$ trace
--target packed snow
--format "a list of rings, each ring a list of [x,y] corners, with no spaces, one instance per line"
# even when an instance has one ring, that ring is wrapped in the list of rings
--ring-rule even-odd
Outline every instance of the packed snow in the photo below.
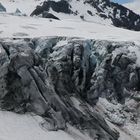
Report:
[[[83,134],[74,128],[72,126],[68,125],[68,130],[65,132],[60,130],[58,131],[49,131],[42,127],[41,125],[44,121],[43,118],[40,117],[34,114],[29,114],[21,115],[14,113],[6,111],[0,111],[0,140],[9,140],[10,137],[10,140],[63,140],[91,140],[88,136]],[[130,123],[127,128],[127,132],[124,131],[125,129],[124,130],[114,125],[108,121],[107,122],[112,129],[115,129],[120,132],[120,136],[119,140],[123,140],[127,138],[127,140],[139,140],[135,138],[135,133],[138,134],[139,130],[139,126],[135,126]],[[97,106],[98,110],[102,111],[101,112],[105,110],[104,105],[105,103],[107,107],[111,107],[112,109],[116,109],[121,105],[116,106],[111,104],[106,100],[101,98]],[[135,131],[137,132],[133,132],[133,129],[137,130]],[[128,134],[131,132],[133,135]]]
[[[32,11],[37,7],[35,6],[42,4],[40,3],[44,1],[42,0],[0,0],[0,4],[1,2],[2,4],[6,9],[8,13],[14,13],[15,12],[17,8],[23,13],[27,15],[30,15]]]
[[[11,112],[1,111],[0,112],[0,140],[9,140],[10,137],[10,140],[45,140],[47,139],[52,140],[61,140],[62,138],[68,140],[74,140],[69,135],[62,131],[54,132],[46,132],[44,129],[43,131],[39,125],[39,123],[41,123],[43,121],[41,117],[28,115],[19,115]]]
[[[21,115],[10,112],[4,111],[0,111],[0,140],[38,140],[75,140],[76,137],[76,140],[92,140],[86,136],[85,136],[77,130],[70,126],[69,125],[69,129],[65,132],[60,130],[61,131],[48,131],[40,125],[42,124],[44,120],[40,117],[33,114],[32,115],[30,114]]]
[[[5,38],[9,37],[11,38],[15,37],[24,38],[42,37],[49,36],[61,36],[74,37],[78,37],[90,39],[110,40],[123,41],[135,41],[139,42],[140,40],[140,32],[137,32],[124,29],[115,27],[112,25],[108,25],[95,22],[81,22],[78,20],[70,19],[60,20],[62,21],[46,19],[36,17],[34,18],[30,17],[14,16],[5,13],[1,13],[0,16],[0,38]]]

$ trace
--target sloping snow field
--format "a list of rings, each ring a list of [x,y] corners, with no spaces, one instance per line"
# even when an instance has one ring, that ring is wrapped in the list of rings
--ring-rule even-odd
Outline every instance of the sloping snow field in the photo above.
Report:
[[[41,4],[43,0],[0,0],[0,1],[5,8],[6,8],[8,14],[9,13],[14,13],[15,12],[17,8],[23,13],[28,14],[26,15],[30,15],[33,10],[34,10],[36,6]]]
[[[115,27],[111,25],[108,25],[96,22],[90,22],[75,20],[70,19],[58,21],[59,20],[54,20],[46,19],[35,17],[36,18],[29,17],[13,16],[5,13],[1,13],[0,16],[0,38],[5,38],[9,37],[10,38],[15,37],[24,38],[26,37],[31,38],[36,37],[55,36],[59,36],[78,37],[90,39],[99,39],[108,40],[127,41],[139,41],[140,39],[140,32],[137,32],[119,28]]]
[[[21,115],[14,113],[6,111],[0,111],[0,140],[91,140],[89,137],[83,134],[79,131],[72,127],[73,126],[68,125],[68,130],[67,128],[66,132],[60,130],[58,131],[49,131],[41,126],[41,124],[45,121],[40,117],[38,116],[33,114],[29,114]]]
[[[48,130],[41,129],[41,126],[40,128],[39,123],[43,122],[42,118],[38,116],[32,116],[28,114],[24,115],[19,115],[11,112],[1,111],[0,112],[0,140],[63,140],[74,140],[71,136],[63,131],[51,132],[46,131]]]

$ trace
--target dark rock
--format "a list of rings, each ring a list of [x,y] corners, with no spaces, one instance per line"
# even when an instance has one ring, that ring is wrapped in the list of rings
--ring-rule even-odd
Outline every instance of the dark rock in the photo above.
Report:
[[[23,13],[17,8],[15,12],[10,14],[13,14],[11,15],[20,16],[27,16],[27,15]]]
[[[3,3],[0,3],[0,12],[6,12],[6,8],[1,4]]]
[[[140,16],[135,13],[127,8],[119,4],[112,2],[108,1],[110,0],[105,0],[99,1],[101,0],[86,0],[85,3],[88,3],[92,5],[97,11],[100,16],[106,19],[111,19],[113,23],[113,25],[118,26],[116,27],[121,27],[132,30],[140,31]],[[108,9],[111,8],[112,10],[112,12]]]
[[[22,12],[17,8],[15,12],[15,13],[20,14]]]
[[[56,1],[51,0],[49,1],[45,1],[41,6],[37,6],[35,10],[31,13],[31,17],[32,16],[36,15],[37,16],[41,14],[45,11],[50,12],[50,9],[58,13],[57,17],[61,13],[74,15],[83,19],[86,18],[87,12],[91,18],[91,19],[95,17],[93,15],[99,16],[101,18],[111,20],[113,25],[117,27],[125,28],[131,30],[140,31],[140,15],[137,14],[125,7],[119,4],[112,2],[109,0],[84,0],[82,5],[81,1],[74,0],[70,1],[62,0],[56,2]],[[80,8],[84,7],[85,5],[86,4],[93,7],[94,9],[93,11],[89,10],[85,11],[82,11],[85,13],[80,13],[79,9],[77,8],[78,9],[73,8],[73,1],[77,3],[79,2],[81,6]],[[73,12],[72,9],[75,9]],[[97,11],[97,13],[93,12],[96,11]]]
[[[120,27],[132,30],[139,31],[140,31],[140,15],[138,15],[132,11],[123,6],[116,3],[112,2],[109,0],[84,0],[83,5],[84,6],[86,4],[93,7],[97,12],[98,13],[92,13],[94,12],[89,10],[85,11],[84,10],[85,14],[79,12],[78,9],[74,11],[72,11],[73,7],[72,8],[73,4],[71,1],[61,0],[57,2],[50,0],[52,1],[46,1],[41,5],[43,6],[37,6],[35,10],[31,13],[31,16],[36,15],[36,16],[41,14],[45,11],[49,12],[50,10],[50,8],[54,11],[58,13],[60,13],[71,14],[82,18],[83,19],[85,18],[86,20],[86,13],[87,13],[92,17],[90,18],[94,18],[93,15],[94,14],[104,19],[109,19],[111,20],[113,25],[117,27]],[[81,1],[71,0],[74,1],[79,2]],[[81,5],[81,3],[79,4]],[[83,7],[79,7],[81,8]]]
[[[35,10],[31,13],[31,16],[36,15],[42,14],[42,12],[46,11],[50,11],[49,10],[51,7],[53,11],[54,9],[54,11],[59,13],[60,12],[64,13],[69,14],[73,11],[70,10],[70,6],[68,2],[64,0],[61,0],[57,2],[53,1],[45,1],[42,6],[37,6]]]
[[[52,14],[47,12],[48,11],[44,11],[42,14],[42,17],[45,18],[49,18],[53,19],[60,20],[60,19]]]
[[[93,16],[93,13],[89,10],[87,10],[87,13],[92,16]]]

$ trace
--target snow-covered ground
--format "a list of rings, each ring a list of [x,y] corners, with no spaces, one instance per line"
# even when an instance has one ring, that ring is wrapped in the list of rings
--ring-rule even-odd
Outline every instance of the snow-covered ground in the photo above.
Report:
[[[115,27],[111,25],[108,25],[96,22],[90,22],[75,20],[74,19],[60,20],[62,21],[45,19],[36,17],[36,18],[29,17],[13,16],[5,13],[1,13],[0,16],[0,38],[15,37],[20,37],[22,38],[27,37],[31,38],[35,37],[52,36],[59,36],[78,37],[92,39],[114,40],[127,41],[140,41],[140,32],[137,32],[119,28]]]
[[[96,15],[96,14],[92,17],[85,13],[83,12],[89,10],[94,13],[98,12],[93,8],[88,5],[83,5],[82,1],[71,1],[72,9],[74,11],[78,9],[78,10],[82,16],[83,14],[86,18],[84,22],[79,18],[77,16],[57,13],[53,11],[50,12],[62,19],[61,21],[55,20],[46,19],[35,17],[29,17],[29,16],[36,6],[42,3],[43,0],[0,0],[0,1],[4,6],[7,10],[7,13],[5,13],[0,13],[0,38],[15,37],[34,37],[55,36],[59,36],[78,37],[92,39],[114,40],[129,41],[139,41],[140,39],[140,32],[137,32],[119,28],[114,27],[109,20],[105,20]],[[16,10],[17,7],[22,13],[26,13],[28,15],[27,17],[21,16],[13,16],[9,14],[8,13],[14,13]]]
[[[77,130],[73,129],[75,128],[69,127],[70,128],[66,132],[59,130],[61,131],[47,131],[46,129],[42,128],[40,124],[44,121],[41,117],[34,115],[29,114],[21,115],[10,112],[4,111],[0,111],[0,140],[63,140],[75,140],[76,137],[76,140],[92,140],[85,136]]]
[[[45,132],[45,130],[42,130],[40,126],[38,125],[43,121],[40,117],[28,115],[21,115],[15,114],[11,112],[0,111],[0,140],[47,140],[45,139],[51,140],[58,139],[56,140],[61,140],[61,138],[65,139],[66,140],[73,140],[69,135],[62,131],[54,132]]]
[[[63,140],[91,140],[89,137],[84,135],[77,130],[73,129],[75,128],[69,127],[70,128],[66,132],[59,130],[61,131],[47,131],[46,129],[42,128],[40,124],[44,121],[41,117],[34,115],[29,114],[21,115],[10,112],[4,111],[0,111],[0,140]],[[119,131],[121,136],[119,140],[125,140],[126,137],[127,139],[128,140],[137,140],[132,136],[130,136],[123,131],[119,128],[109,122],[108,123],[110,126],[111,127]],[[132,129],[135,127],[133,126],[130,128]]]

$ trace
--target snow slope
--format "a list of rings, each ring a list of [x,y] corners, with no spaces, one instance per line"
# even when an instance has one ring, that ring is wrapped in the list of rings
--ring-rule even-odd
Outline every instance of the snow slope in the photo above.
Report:
[[[36,6],[40,4],[43,0],[0,0],[0,1],[6,9],[8,13],[14,13],[18,7],[18,10],[19,8],[21,12],[26,14],[29,15],[30,15],[30,13],[34,10]]]
[[[135,0],[132,2],[124,4],[124,6],[130,9],[136,13],[140,15],[140,0]]]
[[[14,13],[18,7],[22,14],[30,15],[34,16],[34,15],[38,16],[42,16],[44,12],[45,11],[46,11],[52,14],[61,20],[66,19],[72,19],[76,20],[101,23],[109,25],[113,25],[117,27],[124,27],[122,28],[138,31],[140,30],[140,16],[134,13],[130,10],[121,5],[111,2],[108,0],[93,0],[95,1],[89,0],[67,0],[69,1],[53,0],[50,1],[46,0],[47,1],[41,0],[0,0],[3,6],[7,9],[7,13]]]
[[[14,37],[18,37],[22,38],[29,37],[33,38],[34,37],[53,36],[59,36],[78,37],[92,39],[114,40],[129,41],[140,41],[140,32],[137,32],[119,28],[115,27],[111,25],[107,25],[96,22],[80,22],[77,20],[72,19],[66,20],[61,20],[61,21],[45,19],[41,18],[23,17],[14,16],[6,14],[0,14],[0,38]]]
[[[44,121],[41,117],[34,115],[29,114],[21,115],[6,111],[0,111],[0,140],[9,140],[10,137],[10,140],[63,140],[91,140],[88,136],[84,135],[77,130],[69,126],[69,129],[65,132],[60,130],[58,131],[49,131],[43,128],[42,128],[40,124]],[[134,139],[121,130],[116,126],[108,122],[108,123],[113,130],[113,128],[120,132],[120,136],[119,140],[124,140],[126,137],[127,139],[128,140],[136,140],[138,139]]]
[[[75,12],[75,11],[79,11],[78,12],[79,15],[67,14],[62,13],[58,13],[54,11],[51,8],[49,12],[53,14],[61,19],[79,19],[80,21],[80,16],[82,16],[86,17],[85,20],[90,21],[95,21],[93,22],[97,21],[101,23],[103,22],[107,24],[111,24],[111,20],[107,19],[106,20],[100,17],[96,14],[97,12],[98,11],[91,6],[92,5],[87,4],[83,4],[83,1],[70,1],[71,5],[72,5],[72,9],[71,10]],[[37,5],[43,5],[41,4],[45,1],[43,0],[0,0],[0,1],[5,8],[6,8],[8,14],[9,13],[14,13],[16,11],[17,7],[22,13],[27,15],[30,16],[30,15],[35,9]],[[92,17],[91,15],[87,13],[88,9],[90,12],[91,10],[93,14],[94,13]],[[56,0],[55,0],[53,1],[58,1]]]
[[[70,127],[67,133],[63,131],[48,131],[40,126],[39,123],[40,125],[43,121],[43,119],[41,117],[34,115],[29,114],[21,115],[10,112],[4,111],[0,111],[0,140],[63,140],[75,140],[75,136],[77,140],[90,140],[87,136],[85,139],[85,136],[77,130],[73,129],[75,128]],[[76,131],[76,135],[75,133]]]
[[[48,132],[42,131],[41,127],[40,127],[38,122],[42,121],[40,117],[35,117],[28,115],[18,115],[10,112],[0,111],[0,140],[8,140],[10,137],[10,140],[39,140],[39,139],[43,140],[47,139],[52,140],[55,138],[56,139],[61,140],[61,137],[64,137],[64,139],[73,140],[72,138],[71,138],[65,133],[61,131],[62,132]]]

